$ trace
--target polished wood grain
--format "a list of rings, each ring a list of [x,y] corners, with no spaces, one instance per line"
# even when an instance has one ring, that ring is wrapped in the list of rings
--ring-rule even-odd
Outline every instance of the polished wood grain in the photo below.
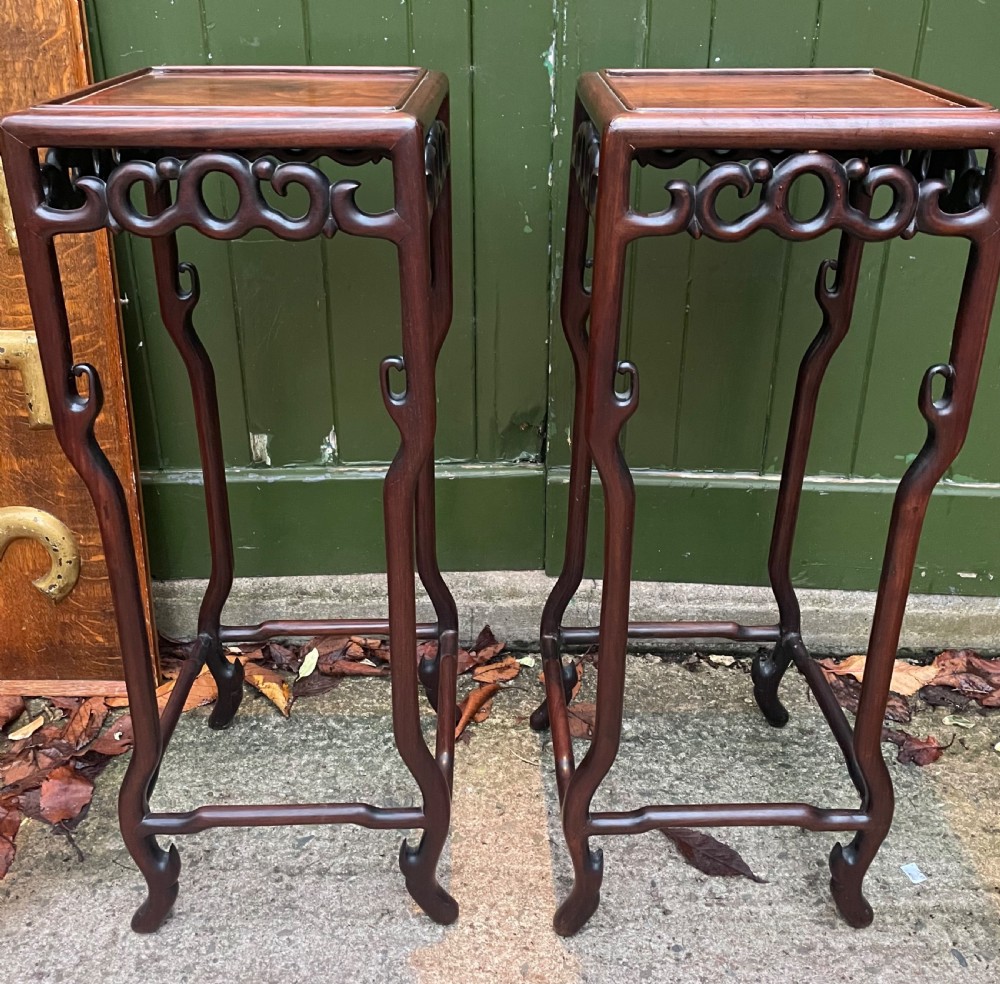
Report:
[[[234,108],[245,111],[267,108],[295,109],[336,107],[338,112],[354,109],[385,112],[402,109],[424,73],[421,69],[408,68],[378,69],[292,69],[271,71],[264,76],[257,70],[227,71],[208,69],[152,68],[142,74],[129,76],[124,80],[97,87],[84,94],[53,101],[56,105],[93,107],[98,106],[221,110],[227,113]]]
[[[943,107],[970,106],[970,101],[957,96],[951,100],[925,88],[920,84],[891,78],[871,70],[843,71],[816,70],[791,72],[751,73],[732,71],[679,72],[650,70],[642,72],[610,70],[603,74],[609,86],[629,110],[738,108],[742,109],[849,110],[886,108],[923,110]]]
[[[68,525],[78,542],[82,561],[79,581],[71,594],[58,604],[41,594],[31,583],[48,564],[44,549],[23,539],[12,543],[0,564],[0,693],[72,694],[121,692],[123,672],[105,560],[93,506],[84,485],[63,454],[52,429],[29,429],[21,377],[14,370],[0,372],[0,506],[29,505],[49,512]],[[142,572],[144,603],[150,613],[148,579],[140,527],[140,508],[130,420],[126,404],[123,359],[108,237],[104,234],[67,236],[57,243],[76,358],[99,365],[105,383],[106,407],[96,430],[125,487],[134,524],[134,541]],[[82,11],[77,3],[20,3],[15,0],[0,0],[0,22],[15,29],[0,32],[0,109],[11,109],[87,83]],[[0,320],[5,330],[33,329],[18,251],[10,248],[0,250]]]
[[[1000,115],[991,105],[898,75],[874,69],[684,70],[636,69],[584,73],[579,80],[577,93],[599,131],[611,125],[634,148],[663,148],[666,133],[672,148],[704,146],[706,125],[711,127],[713,143],[719,147],[754,146],[766,131],[773,145],[788,149],[857,149],[969,147],[988,149],[1000,143]]]
[[[390,153],[417,124],[429,128],[447,90],[447,79],[440,73],[406,67],[377,69],[270,66],[260,68],[179,66],[166,69],[146,68],[44,103],[33,105],[4,119],[4,130],[26,144],[36,146],[144,146],[160,144],[168,134],[171,147],[249,148],[262,146],[298,148],[328,147],[374,149]]]

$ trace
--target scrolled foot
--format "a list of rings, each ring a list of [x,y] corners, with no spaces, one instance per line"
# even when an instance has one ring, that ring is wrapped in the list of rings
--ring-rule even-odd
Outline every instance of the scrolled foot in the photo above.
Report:
[[[558,935],[565,937],[574,935],[587,923],[599,906],[601,885],[603,880],[603,854],[600,850],[594,851],[585,848],[586,853],[582,865],[575,865],[575,880],[570,894],[558,908],[553,919],[553,927]]]
[[[853,844],[845,848],[838,842],[832,850],[830,858],[831,879],[830,886],[832,897],[839,912],[847,923],[856,928],[865,928],[873,922],[873,910],[861,891],[868,863],[862,863],[859,859],[858,852]]]
[[[216,731],[227,728],[232,722],[242,701],[243,695],[244,667],[238,660],[231,662],[222,657],[225,667],[210,663],[210,668],[218,688],[218,696],[209,719],[209,727]]]
[[[168,851],[163,851],[151,837],[144,849],[150,856],[150,863],[143,866],[143,872],[146,878],[148,890],[147,898],[135,912],[131,921],[131,927],[136,933],[149,934],[158,930],[168,915],[177,897],[179,888],[180,858],[176,846],[172,844]]]
[[[529,723],[531,729],[537,732],[542,732],[548,730],[550,726],[550,718],[547,698],[530,714]],[[561,664],[561,675],[566,704],[570,702],[573,690],[578,681],[577,668],[574,662]]]
[[[788,712],[778,696],[778,688],[787,667],[788,661],[779,657],[777,646],[775,652],[770,654],[757,654],[754,658],[751,670],[754,699],[768,722],[775,727],[784,727],[790,718]]]
[[[412,848],[405,839],[402,843],[399,858],[399,865],[404,877],[407,890],[419,907],[434,921],[442,925],[450,925],[457,920],[459,912],[458,902],[440,885],[437,879],[436,869],[438,857],[431,851],[426,833],[417,848]]]

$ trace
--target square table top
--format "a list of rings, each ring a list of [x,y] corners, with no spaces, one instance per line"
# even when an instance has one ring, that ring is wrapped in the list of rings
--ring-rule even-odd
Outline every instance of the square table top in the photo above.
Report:
[[[863,146],[873,147],[903,145],[989,147],[1000,137],[1000,114],[989,104],[895,74],[869,68],[850,69],[609,69],[581,76],[579,94],[598,127],[613,126],[645,143],[674,139],[674,146],[726,146],[729,138],[741,145],[771,146],[768,139],[781,139],[783,146],[805,146],[852,146],[864,135]]]
[[[413,67],[283,67],[173,66],[144,69],[111,79],[9,116],[2,125],[20,139],[40,145],[100,146],[151,143],[167,146],[248,146],[267,143],[305,148],[329,141],[331,133],[342,133],[347,137],[365,130],[392,131],[418,120],[425,125],[432,121],[448,87],[444,75]]]

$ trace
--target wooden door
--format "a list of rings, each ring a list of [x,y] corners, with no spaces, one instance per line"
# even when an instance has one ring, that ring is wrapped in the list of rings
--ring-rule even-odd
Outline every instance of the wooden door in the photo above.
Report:
[[[121,659],[105,562],[93,506],[86,489],[61,452],[50,421],[19,256],[4,185],[0,181],[2,233],[0,248],[0,694],[107,694],[124,692]],[[131,422],[126,401],[119,316],[107,235],[62,236],[57,242],[76,360],[94,363],[105,385],[105,409],[97,423],[97,436],[123,482],[134,520],[133,530],[149,612],[149,595]],[[89,76],[83,13],[79,0],[0,0],[0,113],[7,113],[87,84]]]

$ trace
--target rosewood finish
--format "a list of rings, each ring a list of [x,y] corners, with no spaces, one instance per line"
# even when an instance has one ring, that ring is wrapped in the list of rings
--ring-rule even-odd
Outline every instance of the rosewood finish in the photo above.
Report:
[[[879,746],[887,694],[921,526],[932,489],[958,454],[967,432],[1000,271],[999,113],[985,104],[885,72],[850,70],[605,71],[581,76],[573,126],[574,145],[560,314],[575,366],[576,387],[565,560],[540,622],[547,698],[531,719],[538,730],[551,724],[563,828],[576,873],[573,888],[555,916],[555,929],[566,936],[582,927],[598,907],[604,856],[590,847],[591,836],[635,833],[678,825],[795,825],[806,829],[854,832],[849,844],[835,846],[830,857],[832,898],[848,924],[866,927],[874,918],[861,884],[892,822],[894,789]],[[726,622],[628,622],[635,493],[618,438],[639,400],[638,368],[618,356],[627,244],[641,237],[684,233],[737,242],[762,229],[789,240],[811,240],[835,228],[842,232],[838,254],[820,265],[815,290],[822,323],[799,368],[767,567],[778,610],[777,624],[752,626]],[[920,233],[967,238],[969,257],[949,353],[925,373],[916,403],[927,424],[927,438],[899,484],[892,510],[857,719],[852,727],[802,640],[799,607],[790,574],[791,553],[818,393],[827,365],[849,329],[864,243]],[[754,698],[771,725],[783,726],[789,717],[777,694],[781,679],[792,662],[805,678],[837,741],[861,801],[858,808],[833,810],[796,803],[651,806],[625,813],[591,812],[591,800],[614,761],[621,736],[627,641],[639,639],[718,638],[773,643],[772,651],[753,660]],[[566,627],[561,620],[583,576],[592,467],[596,464],[605,499],[604,575],[600,626]],[[579,767],[575,763],[566,709],[575,674],[562,660],[563,646],[597,643],[601,646],[593,740]],[[638,213],[631,204],[632,164],[670,169],[692,159],[705,163],[697,181],[670,180],[661,211]],[[789,199],[797,179],[811,173],[823,184],[823,204],[811,219],[793,215]],[[735,189],[745,208],[737,218],[722,217],[716,203],[724,189]],[[891,204],[876,216],[872,199],[879,188],[891,191]],[[584,286],[589,247],[593,252],[592,287]],[[976,151],[989,154],[983,169]]]
[[[418,69],[288,68],[145,69],[8,117],[3,122],[3,153],[55,431],[62,448],[86,484],[100,517],[135,733],[134,751],[120,793],[121,833],[150,890],[131,924],[139,933],[157,930],[176,898],[181,858],[175,846],[163,849],[156,837],[222,826],[333,823],[423,831],[418,845],[402,844],[399,862],[410,894],[433,919],[446,924],[457,918],[457,904],[437,881],[436,869],[449,828],[454,742],[458,611],[439,570],[435,547],[434,502],[435,365],[452,316],[447,80],[443,75]],[[254,626],[224,626],[221,614],[234,578],[233,549],[214,371],[193,322],[201,290],[197,270],[179,257],[176,230],[184,225],[215,239],[233,239],[259,228],[289,240],[339,233],[387,239],[397,246],[402,298],[402,354],[386,357],[379,368],[383,399],[402,440],[383,483],[389,618],[385,619],[273,620]],[[99,371],[74,359],[54,242],[58,235],[106,229],[151,239],[162,320],[187,368],[195,409],[210,537],[211,573],[198,618],[196,647],[161,714],[157,706],[138,561],[131,537],[128,501],[94,431],[103,404]],[[422,792],[421,806],[381,808],[365,804],[210,805],[181,814],[153,813],[148,806],[160,765],[191,684],[206,663],[220,690],[209,724],[216,729],[230,725],[242,698],[242,664],[228,660],[223,644],[318,632],[388,634],[392,642],[392,714],[395,745]],[[329,179],[317,163],[324,157],[348,166],[386,158],[393,168],[394,207],[377,215],[365,212],[354,201],[358,182]],[[219,172],[233,178],[239,202],[227,218],[212,213],[201,191],[205,177]],[[418,677],[439,714],[435,749],[427,748],[419,722]],[[436,612],[436,623],[416,625],[413,559]],[[298,216],[275,206],[294,184],[304,188],[309,204]],[[417,662],[417,638],[438,640],[438,656]]]

